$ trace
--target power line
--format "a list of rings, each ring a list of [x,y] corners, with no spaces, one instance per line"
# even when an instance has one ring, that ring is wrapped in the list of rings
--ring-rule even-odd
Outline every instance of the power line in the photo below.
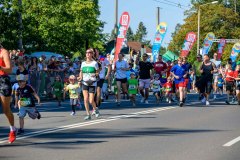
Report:
[[[185,9],[183,8],[187,9],[180,4],[176,4],[178,5],[167,2],[165,2],[158,0],[153,0],[153,1],[164,4],[171,6],[177,7],[181,9]]]
[[[186,6],[179,3],[173,2],[168,0],[164,0],[170,3],[178,5],[179,6],[188,7],[190,6]]]

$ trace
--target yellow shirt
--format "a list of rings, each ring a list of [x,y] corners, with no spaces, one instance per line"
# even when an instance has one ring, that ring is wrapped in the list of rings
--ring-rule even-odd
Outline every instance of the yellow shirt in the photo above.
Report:
[[[66,86],[66,91],[69,91],[69,97],[72,98],[78,98],[78,93],[79,85],[75,83],[76,84],[70,84]]]

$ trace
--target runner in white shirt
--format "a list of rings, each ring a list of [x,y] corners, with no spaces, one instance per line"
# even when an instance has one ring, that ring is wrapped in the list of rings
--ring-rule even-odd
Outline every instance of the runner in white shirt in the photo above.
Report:
[[[218,78],[219,72],[218,71],[214,73],[213,76],[213,83],[214,95],[214,99],[216,99],[217,88],[219,88],[217,86],[218,82]],[[219,70],[219,69],[221,62],[221,61],[217,59],[217,55],[219,54],[215,53],[214,52],[213,59],[209,60],[212,62],[216,65],[217,70]]]

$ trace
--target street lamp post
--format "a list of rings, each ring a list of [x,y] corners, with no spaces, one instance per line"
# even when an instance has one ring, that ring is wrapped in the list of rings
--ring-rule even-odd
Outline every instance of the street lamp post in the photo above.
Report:
[[[201,15],[200,11],[200,7],[206,5],[210,4],[214,4],[218,3],[218,1],[215,1],[208,3],[200,5],[199,4],[198,11],[198,30],[197,43],[197,54],[201,53],[199,52],[199,48],[200,34],[200,13]]]

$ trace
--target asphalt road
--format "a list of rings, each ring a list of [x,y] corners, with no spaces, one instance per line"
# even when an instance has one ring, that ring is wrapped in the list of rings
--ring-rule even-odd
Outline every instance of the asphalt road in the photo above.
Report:
[[[9,130],[6,119],[2,113],[0,116],[0,159],[5,160],[9,159],[26,160],[32,159],[35,160],[70,160],[74,159],[85,160],[180,160],[240,160],[240,106],[236,105],[225,105],[223,97],[211,102],[211,106],[206,107],[196,100],[197,96],[191,94],[188,98],[187,105],[180,109],[175,103],[169,104],[163,101],[160,105],[156,105],[152,97],[149,104],[142,104],[138,103],[136,107],[132,107],[129,101],[124,101],[120,107],[116,106],[112,99],[103,103],[100,111],[102,116],[99,120],[95,118],[90,121],[84,121],[85,110],[78,110],[76,116],[70,116],[71,109],[67,101],[63,103],[63,107],[58,107],[56,102],[44,102],[39,108],[43,117],[39,120],[31,120],[29,117],[25,118],[25,134],[18,137],[15,143],[11,144],[7,144],[7,134]],[[16,126],[19,126],[16,112],[15,117]]]

